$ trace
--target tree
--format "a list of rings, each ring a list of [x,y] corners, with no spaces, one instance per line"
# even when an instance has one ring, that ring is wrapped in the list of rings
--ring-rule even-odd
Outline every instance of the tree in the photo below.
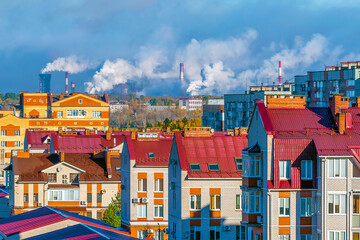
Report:
[[[157,102],[157,99],[156,98],[152,98],[151,100],[150,98],[150,105],[152,106],[156,106]]]
[[[104,213],[102,220],[107,223],[117,228],[121,227],[121,196],[120,192],[118,192],[115,197],[115,200],[113,197],[112,200],[108,207]]]
[[[4,97],[6,99],[18,100],[18,95],[15,93],[6,93]]]

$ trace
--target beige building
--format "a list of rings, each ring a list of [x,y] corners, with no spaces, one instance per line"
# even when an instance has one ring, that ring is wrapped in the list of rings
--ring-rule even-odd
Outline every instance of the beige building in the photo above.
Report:
[[[122,226],[130,231],[131,236],[142,239],[149,237],[159,240],[168,239],[165,230],[168,226],[168,162],[170,154],[173,133],[151,132],[132,132],[131,135],[127,135],[124,144],[121,163],[122,165],[121,171],[122,189],[121,187],[122,201],[122,215],[121,213]]]
[[[43,206],[50,206],[69,211],[78,213],[85,216],[101,219],[103,213],[112,199],[120,190],[120,153],[116,151],[94,152],[93,154],[81,153],[30,153],[26,151],[19,151],[12,156],[12,161],[10,166],[5,169],[9,172],[7,181],[10,198],[10,211],[14,214],[25,212]]]
[[[209,128],[190,128],[185,130],[184,136],[180,133],[176,133],[174,138],[168,167],[169,175],[169,227],[167,231],[169,239],[211,240],[226,239],[240,239],[240,223],[242,219],[241,197],[242,191],[240,187],[242,183],[242,164],[241,160],[242,154],[241,150],[247,146],[247,136],[240,136],[239,131],[236,132],[235,136],[225,135],[212,135]]]

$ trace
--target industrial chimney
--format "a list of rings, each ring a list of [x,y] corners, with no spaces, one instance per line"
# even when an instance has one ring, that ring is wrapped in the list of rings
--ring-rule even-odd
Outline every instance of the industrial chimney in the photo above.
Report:
[[[72,93],[76,92],[75,91],[75,83],[73,80],[71,83]]]
[[[282,83],[282,78],[281,73],[282,75],[281,68],[281,61],[279,61],[279,74],[278,72],[279,76],[279,85],[283,84]]]
[[[66,93],[70,92],[68,90],[68,72],[65,72],[65,78],[66,82],[65,91]]]

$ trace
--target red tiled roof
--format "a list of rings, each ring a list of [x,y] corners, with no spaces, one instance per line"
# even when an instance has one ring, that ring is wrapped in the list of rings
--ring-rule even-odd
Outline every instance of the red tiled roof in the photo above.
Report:
[[[241,172],[237,170],[234,157],[242,157],[242,149],[247,147],[247,137],[241,136],[224,136],[198,137],[183,137],[181,133],[175,133],[175,139],[180,161],[181,169],[188,171],[188,178],[237,178],[241,177]],[[208,163],[218,163],[220,171],[209,171],[208,167]],[[192,163],[199,163],[202,171],[191,171],[189,164]]]
[[[27,143],[30,144],[32,149],[47,149],[49,152],[50,148],[50,143],[44,143],[45,138],[48,137],[52,138],[51,137],[52,134],[57,134],[56,131],[32,131],[26,130],[26,135]]]

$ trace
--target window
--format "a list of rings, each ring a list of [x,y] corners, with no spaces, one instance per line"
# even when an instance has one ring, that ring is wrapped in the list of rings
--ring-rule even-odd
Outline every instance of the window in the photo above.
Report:
[[[82,104],[83,102],[82,98],[81,100],[80,98],[78,101],[79,104]]]
[[[15,147],[20,147],[20,141],[15,141],[14,144]]]
[[[209,172],[210,171],[219,171],[219,167],[218,163],[208,163]]]
[[[154,157],[155,159],[155,154],[153,152],[149,152],[148,155],[148,157],[153,159]]]
[[[301,198],[301,211],[300,215],[303,217],[307,217],[312,215],[312,205],[311,205],[312,203],[311,198]]]
[[[58,111],[57,114],[57,118],[63,118],[63,112],[62,111]]]
[[[102,212],[98,211],[97,214],[97,218],[98,220],[102,220]]]
[[[242,195],[238,194],[236,196],[236,210],[241,210],[242,209],[241,206],[242,205],[241,202],[241,196]]]
[[[86,115],[86,111],[84,110],[67,110],[67,117],[70,118],[84,118]]]
[[[261,194],[258,190],[257,192],[253,191],[248,191],[250,192],[243,192],[242,201],[242,210],[247,213],[260,213],[260,200]]]
[[[101,203],[102,201],[102,194],[101,193],[97,193],[97,203]]]
[[[244,240],[248,239],[246,237],[247,230],[245,226],[243,226],[237,225],[236,228],[236,240]]]
[[[163,192],[163,179],[156,179],[155,178],[154,183],[155,192]]]
[[[49,190],[48,193],[48,197],[49,201],[70,201],[79,200],[79,190],[77,189],[73,189],[67,190],[69,189],[65,189],[61,190]]]
[[[290,198],[279,198],[279,216],[289,216],[290,214]]]
[[[5,141],[1,141],[1,147],[6,147],[7,146],[7,142]]]
[[[138,230],[137,232],[137,236],[140,240],[141,239],[147,238],[147,230]]]
[[[242,171],[242,159],[240,158],[235,158],[236,167],[238,171]]]
[[[360,232],[353,232],[353,238],[351,239],[356,240],[360,240]]]
[[[163,236],[164,232],[161,230],[155,230],[154,235],[154,240],[163,240]]]
[[[346,160],[344,159],[330,159],[329,161],[328,159],[329,173],[329,177],[346,177]]]
[[[15,136],[20,136],[20,130],[15,130],[14,133]]]
[[[301,239],[299,240],[311,240],[312,238],[311,239],[312,235],[308,234],[310,235],[301,235]]]
[[[347,80],[347,86],[355,86],[355,80]],[[349,97],[351,96],[346,95]]]
[[[29,201],[29,197],[28,193],[24,193],[24,203],[28,203]]]
[[[0,178],[4,178],[5,172],[4,171],[0,171]]]
[[[154,208],[154,217],[157,218],[163,218],[163,205],[155,205]]]
[[[290,179],[290,173],[291,161],[287,161],[289,160],[285,161],[281,161],[279,162],[280,170],[280,179]]]
[[[138,210],[137,215],[138,218],[147,218],[147,205],[143,204],[138,204],[137,206]]]
[[[79,174],[75,173],[70,173],[70,183],[74,184],[78,183],[79,178]]]
[[[290,240],[290,235],[279,235],[279,240]]]
[[[211,226],[209,227],[210,229],[210,240],[220,240],[220,226]]]
[[[190,163],[190,170],[195,171],[200,171],[201,170],[200,165],[201,164],[195,163]]]
[[[7,135],[7,131],[5,130],[1,130],[1,136],[6,136]]]
[[[190,210],[197,210],[201,208],[201,195],[190,195]]]
[[[213,210],[220,210],[220,195],[210,195],[210,209]]]
[[[328,197],[328,202],[329,214],[345,214],[346,212],[346,195],[344,194],[329,194]]]
[[[87,193],[87,202],[90,203],[92,202],[92,193]]]
[[[252,155],[250,156],[244,155],[242,159],[243,163],[243,176],[250,177],[260,177],[260,155]]]
[[[200,226],[190,226],[190,240],[200,240],[201,238],[201,233]]]
[[[146,192],[147,190],[147,179],[138,179],[138,192]]]
[[[329,231],[329,240],[345,240],[345,238],[346,240],[345,231]]]
[[[301,179],[312,179],[312,161],[310,160],[302,160],[301,163]]]
[[[90,211],[86,213],[86,215],[87,217],[92,218],[92,212]]]
[[[38,193],[34,193],[33,200],[36,204],[38,201]]]
[[[92,118],[101,118],[101,111],[93,111],[92,114]]]
[[[353,212],[354,214],[358,214],[360,213],[359,210],[359,205],[360,195],[358,194],[354,194],[353,197]]]
[[[48,173],[48,182],[51,183],[56,183],[57,181],[56,177],[56,173]]]

